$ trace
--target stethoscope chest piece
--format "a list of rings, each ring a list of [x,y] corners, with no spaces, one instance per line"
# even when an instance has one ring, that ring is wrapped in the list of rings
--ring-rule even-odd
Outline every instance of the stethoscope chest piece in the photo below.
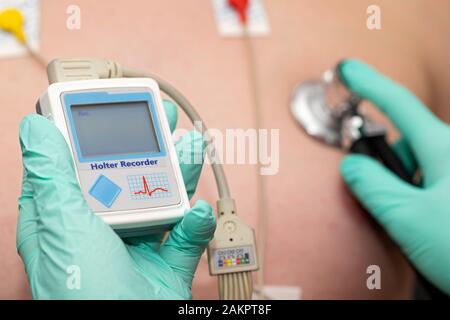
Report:
[[[296,87],[293,93],[291,103],[291,110],[292,114],[297,121],[306,132],[309,135],[329,145],[337,147],[341,147],[341,124],[340,117],[336,116],[326,102],[326,85],[321,81],[306,81]]]

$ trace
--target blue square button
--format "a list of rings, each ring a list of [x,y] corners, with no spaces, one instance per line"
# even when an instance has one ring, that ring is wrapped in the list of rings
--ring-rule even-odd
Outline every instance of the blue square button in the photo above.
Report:
[[[109,208],[111,207],[119,194],[123,190],[119,186],[103,175],[100,175],[89,191],[89,194],[104,205]]]

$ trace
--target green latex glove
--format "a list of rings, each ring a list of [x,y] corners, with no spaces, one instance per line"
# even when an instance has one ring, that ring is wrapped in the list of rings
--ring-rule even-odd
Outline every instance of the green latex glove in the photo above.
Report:
[[[371,102],[387,115],[403,136],[395,149],[412,174],[415,170],[415,163],[419,165],[423,179],[421,188],[404,182],[378,162],[364,155],[349,155],[342,161],[341,170],[344,179],[352,191],[373,216],[386,230],[391,237],[396,241],[407,256],[422,274],[435,285],[450,295],[450,127],[437,118],[408,90],[377,72],[370,67],[356,60],[348,60],[342,64],[340,71],[344,81],[351,91]]]
[[[20,142],[22,150],[24,170],[22,192],[19,202],[20,211],[17,232],[17,248],[23,260],[34,299],[191,299],[191,286],[194,274],[200,258],[215,231],[215,219],[211,208],[206,202],[199,200],[173,229],[165,242],[161,244],[164,234],[132,238],[123,241],[104,221],[90,211],[79,187],[68,146],[57,128],[45,118],[37,115],[30,115],[23,120],[20,127]],[[185,157],[203,151],[204,143],[200,133],[191,132],[176,144],[177,155]],[[180,164],[189,197],[193,196],[203,164],[186,164]],[[173,104],[165,102],[166,112],[172,131],[175,127],[177,118],[176,108]]]

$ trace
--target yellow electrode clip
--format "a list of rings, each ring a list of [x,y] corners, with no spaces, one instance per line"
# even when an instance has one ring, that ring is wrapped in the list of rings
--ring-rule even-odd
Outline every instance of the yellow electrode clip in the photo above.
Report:
[[[18,41],[22,43],[26,43],[26,37],[23,28],[24,23],[24,19],[22,13],[17,9],[13,8],[9,8],[0,12],[0,29],[1,29],[12,34],[16,37]]]

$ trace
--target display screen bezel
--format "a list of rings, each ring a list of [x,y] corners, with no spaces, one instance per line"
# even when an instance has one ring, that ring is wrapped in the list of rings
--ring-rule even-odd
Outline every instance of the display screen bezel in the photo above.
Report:
[[[120,160],[146,158],[163,157],[167,155],[160,125],[160,120],[157,112],[153,95],[151,92],[119,92],[97,91],[82,92],[66,93],[61,97],[64,104],[67,123],[70,132],[72,144],[76,152],[79,163],[104,161],[109,160]],[[156,153],[152,152],[109,155],[87,157],[83,156],[78,139],[75,125],[72,113],[72,106],[79,106],[106,105],[118,103],[124,104],[128,103],[145,102],[149,109],[149,113],[155,132],[157,141],[160,151]]]

